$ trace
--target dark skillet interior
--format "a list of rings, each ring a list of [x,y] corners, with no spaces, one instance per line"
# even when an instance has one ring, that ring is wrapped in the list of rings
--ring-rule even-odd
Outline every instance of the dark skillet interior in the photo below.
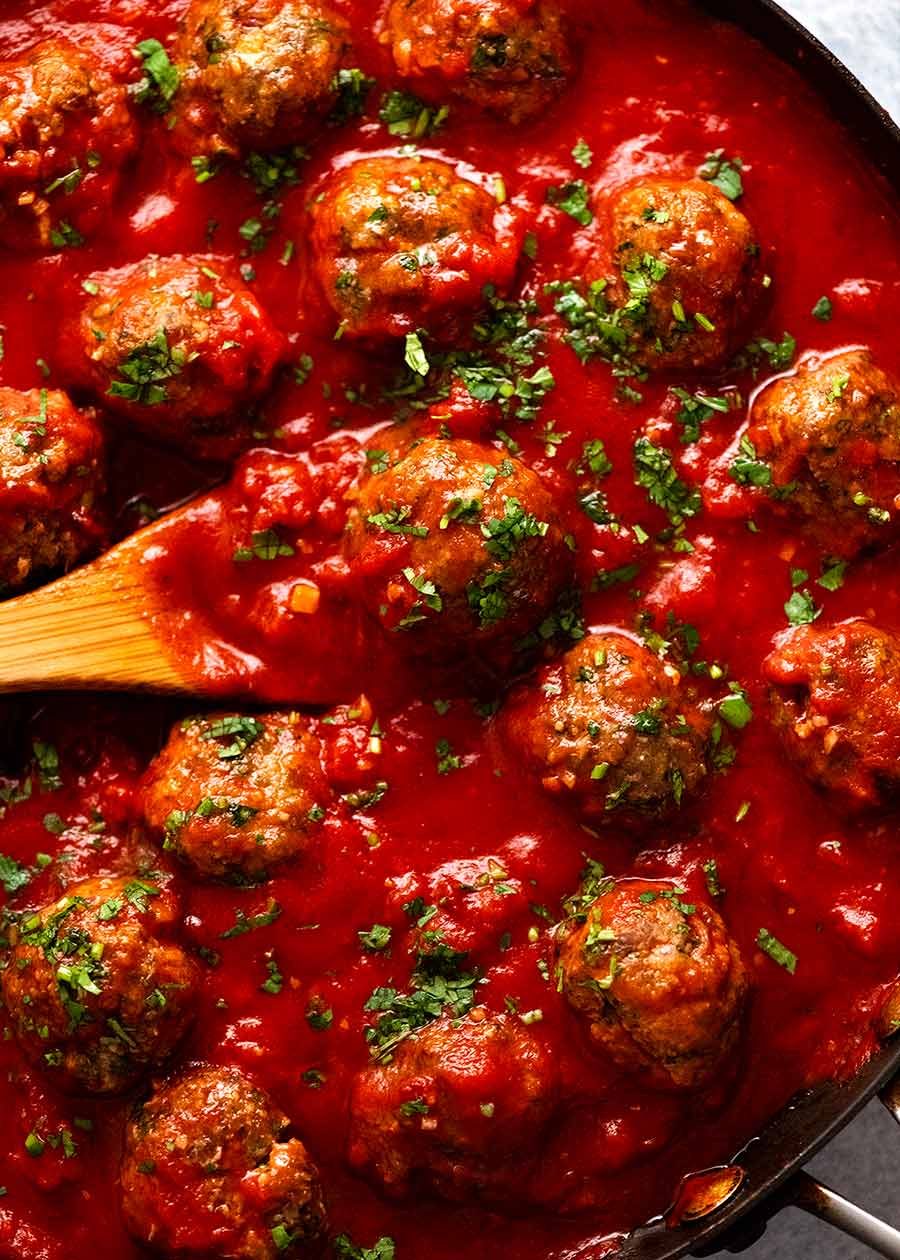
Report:
[[[766,1200],[852,1120],[867,1102],[900,1071],[900,1044],[893,1043],[871,1061],[852,1081],[842,1084],[829,1083],[790,1104],[735,1160],[746,1172],[745,1182],[732,1200],[708,1220],[671,1229],[660,1221],[631,1235],[621,1253],[623,1260],[671,1260],[692,1253],[703,1254],[715,1239],[721,1247],[729,1230],[737,1247],[742,1237],[741,1222],[758,1215],[759,1223],[766,1221]],[[900,128],[840,60],[772,0],[699,0],[700,6],[714,18],[736,23],[786,62],[794,66],[827,101],[830,111],[848,128],[856,144],[895,189],[900,190]],[[753,1241],[754,1222],[746,1220],[747,1242]]]

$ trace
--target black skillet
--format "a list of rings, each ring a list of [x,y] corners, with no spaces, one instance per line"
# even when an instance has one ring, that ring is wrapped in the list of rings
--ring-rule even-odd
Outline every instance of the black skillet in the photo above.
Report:
[[[900,1260],[900,1232],[869,1214],[804,1173],[803,1166],[877,1094],[900,1123],[900,1041],[887,1045],[856,1078],[843,1085],[829,1084],[797,1099],[736,1157],[732,1169],[706,1197],[705,1208],[701,1207],[697,1181],[689,1179],[679,1201],[682,1207],[695,1207],[695,1218],[675,1225],[661,1220],[632,1234],[623,1247],[620,1260],[672,1260],[685,1255],[708,1256],[719,1250],[739,1252],[760,1238],[770,1217],[789,1205],[803,1208],[892,1260]],[[830,113],[847,127],[853,141],[900,195],[900,129],[840,61],[772,0],[697,0],[712,18],[736,23],[800,73],[824,97]]]

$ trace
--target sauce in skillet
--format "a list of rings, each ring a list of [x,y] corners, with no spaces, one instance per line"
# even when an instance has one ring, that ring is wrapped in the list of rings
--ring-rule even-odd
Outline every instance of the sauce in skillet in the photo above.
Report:
[[[255,411],[251,444],[291,454],[306,468],[309,523],[283,533],[290,556],[254,555],[261,528],[253,456],[159,538],[150,564],[173,609],[166,623],[175,648],[252,702],[296,701],[317,707],[314,724],[326,746],[339,745],[345,721],[358,735],[388,790],[337,804],[302,857],[254,887],[191,880],[173,863],[185,913],[183,939],[205,959],[199,1014],[178,1059],[238,1065],[269,1091],[290,1118],[320,1168],[333,1234],[348,1233],[361,1248],[392,1237],[398,1258],[603,1255],[609,1241],[667,1207],[683,1174],[729,1159],[797,1089],[854,1071],[876,1044],[874,1025],[896,971],[900,933],[892,903],[897,831],[893,814],[843,815],[801,775],[770,724],[762,662],[789,621],[784,604],[807,591],[826,625],[855,615],[900,632],[891,549],[852,559],[839,580],[818,581],[833,554],[737,485],[729,473],[749,400],[768,378],[792,366],[790,350],[762,352],[751,368],[634,382],[625,398],[604,361],[583,366],[567,344],[545,285],[583,278],[596,247],[595,228],[547,203],[547,189],[583,180],[589,194],[646,172],[692,178],[714,149],[742,159],[743,197],[772,286],[753,330],[782,348],[789,333],[800,355],[865,344],[886,372],[900,369],[894,331],[900,311],[900,225],[886,192],[799,80],[745,37],[684,7],[622,0],[585,35],[580,76],[538,119],[512,128],[457,105],[421,152],[464,163],[520,210],[533,237],[513,292],[535,299],[546,346],[527,371],[547,365],[554,381],[533,420],[499,422],[509,444],[567,506],[585,626],[664,636],[683,648],[685,624],[700,637],[687,664],[715,704],[742,687],[754,718],[722,736],[737,754],[664,824],[589,829],[489,739],[489,714],[500,685],[410,666],[402,643],[355,609],[354,577],[338,563],[348,490],[401,404],[383,390],[408,387],[403,338],[374,352],[341,337],[311,273],[307,210],[333,167],[405,145],[378,120],[380,99],[397,81],[367,3],[336,5],[353,20],[353,63],[377,80],[362,117],[322,127],[270,219],[250,181],[229,168],[204,181],[166,144],[165,119],[142,115],[143,143],[97,237],[58,252],[2,257],[3,384],[21,389],[69,384],[57,355],[59,322],[82,304],[84,277],[155,254],[200,253],[235,263],[288,342],[287,364]],[[512,1210],[422,1196],[391,1203],[346,1168],[348,1088],[368,1060],[366,1002],[376,988],[409,985],[411,918],[402,905],[434,897],[434,873],[448,863],[491,860],[522,887],[479,952],[479,1002],[490,1012],[538,1012],[569,1097],[547,1134],[530,1203]],[[541,967],[562,901],[576,890],[587,858],[615,875],[674,881],[688,899],[707,900],[709,861],[716,861],[719,909],[749,969],[750,997],[738,1052],[698,1093],[653,1090],[589,1049],[579,1023]],[[9,703],[10,802],[0,825],[0,850],[33,874],[8,900],[14,912],[44,903],[74,879],[171,859],[140,831],[139,779],[176,713],[150,701]],[[0,1044],[6,1127],[0,1206],[0,1255],[40,1258],[136,1255],[118,1216],[116,1183],[123,1119],[131,1101],[66,1098],[24,1061],[11,1035]],[[125,0],[59,0],[46,8],[8,4],[0,29],[4,56],[49,35],[79,33],[116,61],[141,39],[170,37],[184,6],[168,2],[146,17]],[[110,476],[118,532],[134,529],[147,505],[159,510],[230,476],[229,467],[162,452],[118,431]],[[633,444],[649,431],[704,502],[679,534],[633,478]],[[601,482],[618,528],[592,522],[576,504],[584,443],[601,438],[613,470]],[[670,384],[735,402],[703,420],[698,442],[684,443]],[[358,932],[390,926],[389,949],[362,950]],[[20,769],[35,740],[44,774]],[[762,928],[783,947],[767,953],[756,944]],[[331,705],[350,706],[337,724],[320,716]],[[823,295],[833,304],[830,320],[812,315]],[[67,1130],[73,1141],[30,1145]]]

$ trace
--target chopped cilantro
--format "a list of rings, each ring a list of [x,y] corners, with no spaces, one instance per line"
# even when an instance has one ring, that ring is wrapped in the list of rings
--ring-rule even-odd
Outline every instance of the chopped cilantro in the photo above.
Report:
[[[344,122],[363,114],[369,93],[375,84],[375,80],[369,77],[359,68],[342,68],[335,75],[330,85],[331,92],[336,95],[337,99],[330,116],[333,122]]]
[[[759,488],[769,487],[772,483],[772,472],[770,467],[757,457],[756,447],[746,433],[740,438],[738,454],[729,467],[729,473],[733,480],[740,485]]]
[[[306,1020],[310,1027],[317,1031],[326,1031],[331,1027],[334,1017],[333,1010],[322,1006],[318,999],[313,999],[306,1011]]]
[[[798,962],[798,957],[765,928],[761,928],[758,933],[757,944],[772,960],[785,969],[791,974],[795,974]]]
[[[591,165],[593,161],[593,153],[590,147],[584,139],[580,138],[572,149],[572,156],[577,165],[584,169],[588,169]]]
[[[742,176],[743,162],[738,156],[733,159],[726,158],[724,149],[719,149],[707,155],[706,161],[699,173],[701,178],[715,185],[727,197],[732,201],[738,200],[744,192]]]
[[[360,930],[357,934],[363,949],[369,953],[376,953],[387,949],[390,944],[392,932],[389,926],[375,924],[370,929]]]
[[[357,1247],[346,1233],[336,1237],[333,1244],[335,1253],[339,1260],[395,1260],[395,1242],[389,1237],[383,1236],[378,1239],[371,1248]]]
[[[282,915],[282,908],[278,902],[270,898],[265,909],[248,917],[241,908],[235,909],[235,924],[221,933],[221,939],[231,939],[271,925]]]
[[[808,590],[795,590],[784,606],[784,610],[790,624],[794,626],[810,624],[820,617],[823,609],[817,607],[811,594]]]
[[[420,335],[414,332],[406,334],[405,351],[405,361],[410,370],[422,377],[428,376],[430,365],[423,347]]]
[[[54,745],[36,740],[33,744],[33,751],[39,774],[39,780],[42,791],[49,792],[57,790],[62,786],[62,780],[59,773],[60,765],[58,753]]]
[[[232,558],[235,563],[246,563],[255,559],[269,561],[294,555],[295,551],[294,547],[283,540],[273,527],[262,531],[257,531],[252,534],[250,547],[239,547],[234,551]]]
[[[752,362],[766,356],[772,369],[779,370],[789,367],[793,361],[797,345],[796,340],[790,333],[784,332],[781,342],[776,342],[768,338],[761,337],[749,343],[745,349],[745,354]]]
[[[428,105],[413,95],[406,92],[394,90],[388,93],[383,97],[379,115],[381,121],[387,128],[390,134],[417,140],[437,132],[443,124],[449,113],[449,108],[445,106],[436,107]]]
[[[218,757],[223,760],[233,760],[242,756],[252,744],[256,742],[264,732],[265,724],[256,718],[231,714],[212,720],[200,734],[200,738],[205,741],[224,739],[232,741],[218,750]]]
[[[711,897],[718,897],[722,895],[724,890],[721,885],[717,863],[714,858],[709,858],[703,865],[703,869],[705,877],[707,889]]]
[[[132,349],[118,366],[119,379],[112,382],[107,392],[112,396],[151,406],[165,402],[169,399],[165,382],[179,375],[190,358],[181,348],[170,346],[166,330],[161,328],[150,340]]]
[[[835,592],[843,587],[848,561],[835,560],[826,562],[821,576],[817,580],[817,585],[830,592]]]
[[[539,521],[535,516],[524,509],[518,499],[511,497],[504,497],[504,514],[502,518],[491,518],[482,524],[481,528],[485,549],[494,557],[504,562],[511,559],[520,545],[528,539],[546,536],[550,523]]]
[[[51,229],[50,234],[51,243],[57,248],[77,248],[84,244],[84,238],[73,226],[64,220],[59,222],[55,228]]]
[[[666,512],[674,524],[679,524],[686,518],[695,516],[701,509],[702,504],[699,490],[690,487],[680,479],[673,465],[671,454],[663,448],[655,446],[647,437],[640,437],[634,445],[635,482],[646,490],[651,501]]]
[[[461,768],[463,763],[461,757],[453,753],[450,743],[446,738],[438,739],[435,749],[437,760],[437,772],[441,775],[446,775]]]
[[[266,962],[267,977],[260,987],[262,991],[270,995],[276,996],[280,994],[283,987],[284,979],[277,962],[274,958],[270,958]]]
[[[753,710],[748,700],[746,692],[738,683],[730,683],[731,694],[718,703],[718,711],[722,719],[730,726],[736,729],[742,729],[748,725],[753,716]]]
[[[461,970],[467,956],[453,950],[442,942],[438,934],[432,934],[428,952],[420,952],[409,993],[401,993],[393,988],[376,988],[365,1003],[364,1010],[378,1014],[376,1023],[367,1027],[365,1033],[372,1054],[377,1057],[387,1056],[409,1033],[433,1021],[446,1012],[456,1019],[468,1013],[474,1002],[474,991],[479,979],[478,973]]]
[[[676,415],[676,420],[682,427],[681,442],[685,444],[693,443],[699,440],[702,425],[716,413],[727,413],[730,408],[729,398],[720,396],[713,396],[700,392],[692,394],[681,388],[673,387],[670,392],[682,403]]]
[[[546,198],[547,202],[570,216],[583,226],[589,226],[593,221],[593,215],[590,205],[590,195],[588,187],[583,180],[576,180],[565,183],[561,186],[552,186],[547,189]]]
[[[29,870],[14,859],[0,852],[0,883],[7,894],[12,895],[30,882],[31,874]]]
[[[145,104],[156,113],[167,113],[178,89],[180,78],[178,69],[170,60],[168,54],[162,44],[156,39],[142,40],[136,47],[135,54],[142,63],[143,77],[132,89],[136,101],[140,104]]]

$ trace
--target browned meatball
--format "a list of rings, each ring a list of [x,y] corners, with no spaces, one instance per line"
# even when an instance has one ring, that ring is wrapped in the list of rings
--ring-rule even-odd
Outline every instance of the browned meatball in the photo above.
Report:
[[[301,1140],[289,1135],[290,1122],[270,1098],[237,1068],[192,1067],[159,1088],[136,1109],[127,1126],[120,1176],[123,1214],[128,1229],[136,1239],[169,1257],[215,1256],[221,1260],[272,1260],[277,1256],[299,1257],[314,1254],[325,1225],[325,1211],[318,1172]]]
[[[718,913],[708,905],[686,901],[684,892],[672,885],[631,879],[612,884],[590,905],[583,922],[563,927],[558,937],[557,979],[570,1005],[588,1021],[590,1037],[622,1067],[646,1072],[657,1085],[692,1089],[707,1080],[736,1043],[747,984],[743,962]]]
[[[832,627],[800,626],[781,635],[763,667],[765,676],[774,686],[771,699],[773,719],[791,756],[812,780],[856,805],[880,805],[895,794],[900,782],[900,637],[859,619]]]
[[[172,54],[182,78],[175,102],[175,140],[187,154],[221,154],[235,156],[251,148],[269,149],[306,140],[337,99],[336,77],[349,46],[349,27],[329,6],[312,0],[191,0]]]
[[[900,526],[900,382],[877,367],[867,350],[855,350],[828,358],[811,357],[791,375],[773,383],[758,396],[752,408],[749,428],[742,444],[742,454],[767,466],[751,478],[804,520],[811,534],[833,554],[852,555],[863,547],[893,541]],[[733,475],[744,481],[738,464],[733,465]]]
[[[416,157],[383,157],[352,163],[330,177],[312,208],[315,266],[326,298],[337,314],[346,333],[365,337],[400,336],[460,309],[478,306],[486,284],[504,288],[511,282],[519,257],[522,235],[518,214],[478,184],[462,176],[447,162]]]
[[[284,346],[283,338],[246,286],[228,273],[228,266],[213,256],[174,256],[166,258],[152,257],[117,270],[93,273],[87,280],[89,295],[78,317],[64,331],[63,355],[75,382],[93,390],[104,406],[149,435],[179,446],[215,448],[248,436],[252,427],[241,405],[265,392]]]
[[[104,486],[104,442],[93,412],[77,410],[63,392],[46,390],[19,391],[0,387],[0,588],[15,589],[47,571],[69,567],[98,546],[105,534],[101,509]]]
[[[269,868],[302,852],[325,813],[330,793],[322,768],[319,742],[299,713],[271,712],[254,717],[223,713],[188,718],[175,726],[165,747],[149,767],[143,784],[143,808],[148,825],[165,836],[164,844],[202,876],[262,878]]]
[[[721,364],[738,345],[763,290],[759,250],[750,222],[717,187],[706,181],[645,177],[627,185],[609,197],[601,208],[601,221],[609,256],[603,259],[613,278],[607,294],[613,304],[623,310],[624,323],[631,335],[634,355],[649,368],[677,371],[708,368]]]
[[[549,106],[566,85],[572,74],[572,57],[562,12],[555,0],[392,0],[387,13],[385,37],[390,43],[398,72],[412,80],[416,91],[438,100],[449,91],[493,112],[515,124],[539,114]]]
[[[695,790],[706,773],[706,746],[712,722],[690,687],[685,685],[676,667],[625,635],[617,633],[590,634],[557,661],[545,667],[534,682],[522,685],[496,720],[499,739],[539,774],[546,790],[571,798],[586,816],[600,816],[611,811],[659,813],[680,805],[683,794]]]
[[[395,464],[369,476],[360,489],[348,529],[347,551],[366,603],[387,629],[406,635],[412,649],[441,660],[462,655],[478,656],[500,664],[520,639],[546,616],[571,573],[571,558],[553,501],[535,473],[516,459],[505,458],[492,448],[470,441],[427,438],[415,443]]]
[[[81,234],[93,231],[108,208],[118,183],[121,167],[137,147],[137,129],[128,104],[127,86],[94,54],[78,49],[64,39],[42,41],[24,56],[0,61],[0,242],[9,246],[36,245],[52,249],[81,243]]]
[[[533,1155],[555,1102],[558,1085],[553,1054],[535,1032],[514,1015],[489,1016],[479,1008],[466,1019],[439,1019],[400,1043],[389,1062],[374,1062],[357,1075],[352,1089],[350,1107],[349,1161],[391,1193],[406,1193],[417,1180],[449,1198],[467,1198],[475,1191],[492,1198],[514,1195],[524,1166]]]
[[[2,976],[3,999],[22,1049],[31,1061],[45,1068],[60,1088],[105,1094],[127,1089],[145,1069],[162,1063],[180,1039],[192,1017],[197,980],[196,965],[171,937],[180,915],[177,899],[156,877],[99,877],[72,886],[62,898],[23,918],[11,928],[11,945]]]

